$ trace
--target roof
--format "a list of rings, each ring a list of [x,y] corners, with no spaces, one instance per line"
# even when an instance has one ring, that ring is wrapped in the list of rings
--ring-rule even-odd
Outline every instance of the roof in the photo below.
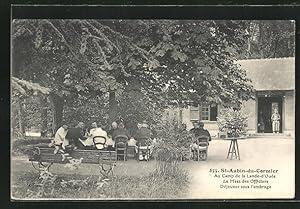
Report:
[[[255,90],[259,91],[268,90],[295,90],[295,57],[287,57],[289,58],[284,58],[262,59],[258,59],[240,60],[236,63],[240,64],[241,68],[245,70],[248,78],[252,80],[252,84]]]

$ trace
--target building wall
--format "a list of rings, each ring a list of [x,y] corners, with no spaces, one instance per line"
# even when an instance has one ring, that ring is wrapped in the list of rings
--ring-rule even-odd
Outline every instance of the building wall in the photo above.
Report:
[[[283,132],[289,134],[293,137],[295,136],[295,98],[294,91],[287,91],[285,94],[283,104],[283,111],[284,115],[283,120]]]
[[[243,112],[248,115],[248,132],[249,134],[253,134],[257,132],[257,98],[254,99],[256,100],[250,100],[243,102],[242,109]]]
[[[282,117],[283,121],[282,127],[283,133],[290,134],[293,138],[295,135],[295,102],[294,91],[286,91],[283,100],[283,113]],[[257,97],[255,100],[251,100],[243,102],[242,112],[248,115],[248,133],[251,134],[257,133]],[[207,130],[211,133],[212,137],[218,137],[218,126],[216,121],[203,121]],[[194,127],[190,118],[190,107],[182,109],[182,123],[185,123],[187,125],[187,129],[189,130]],[[171,108],[166,111],[169,119],[175,119],[179,120],[179,108]],[[221,106],[218,106],[218,112],[223,109]]]
[[[218,135],[218,126],[216,121],[203,121],[204,123],[204,128],[206,128],[210,133],[212,137],[217,137]],[[187,125],[187,129],[189,130],[194,127],[193,126],[192,121],[190,119],[190,111],[189,106],[188,108],[184,108],[182,114],[182,122],[186,124]]]

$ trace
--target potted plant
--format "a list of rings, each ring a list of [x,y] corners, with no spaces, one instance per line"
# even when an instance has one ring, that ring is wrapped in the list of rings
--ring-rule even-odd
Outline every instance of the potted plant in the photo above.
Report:
[[[220,132],[224,132],[227,133],[227,138],[245,137],[247,132],[247,124],[248,116],[241,111],[242,110],[238,110],[231,108],[227,108],[223,110],[220,113],[219,117],[217,117],[217,122],[219,129]]]

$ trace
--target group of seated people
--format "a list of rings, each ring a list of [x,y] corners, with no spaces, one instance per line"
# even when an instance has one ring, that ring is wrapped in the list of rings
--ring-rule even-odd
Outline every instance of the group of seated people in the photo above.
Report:
[[[55,149],[55,154],[61,150],[76,149],[87,149],[85,150],[95,149],[113,151],[116,149],[116,137],[121,136],[127,140],[127,146],[134,147],[135,152],[139,154],[139,160],[148,160],[149,156],[142,153],[138,153],[139,149],[145,145],[145,140],[151,141],[151,132],[145,120],[143,123],[138,123],[137,127],[138,127],[137,131],[131,135],[129,131],[125,127],[122,121],[118,123],[114,121],[111,125],[111,128],[107,131],[99,124],[97,122],[93,122],[89,131],[85,131],[85,125],[83,122],[79,122],[77,126],[73,128],[69,128],[67,125],[63,125],[58,129],[56,133],[52,144],[54,145]],[[151,145],[147,146],[151,150]]]
[[[56,153],[60,150],[72,149],[97,149],[110,151],[114,151],[116,148],[116,138],[119,136],[125,137],[127,140],[127,146],[134,147],[135,153],[137,153],[139,160],[148,160],[149,156],[144,153],[145,152],[140,152],[140,148],[149,148],[150,154],[152,150],[152,143],[156,141],[151,139],[154,138],[150,129],[146,121],[137,124],[137,130],[134,134],[130,134],[130,133],[125,127],[123,122],[112,122],[111,127],[107,132],[100,124],[93,122],[89,131],[85,131],[85,125],[83,122],[79,122],[77,126],[73,128],[70,128],[66,125],[61,126],[57,131],[54,138],[53,143],[55,147],[54,153]],[[204,123],[202,122],[195,121],[191,130],[187,131],[185,126],[183,126],[183,131],[193,135],[195,139],[199,136],[207,136],[210,142],[211,138],[209,131],[204,128]],[[189,143],[190,150],[192,154],[196,151],[198,147],[194,140],[192,143]]]

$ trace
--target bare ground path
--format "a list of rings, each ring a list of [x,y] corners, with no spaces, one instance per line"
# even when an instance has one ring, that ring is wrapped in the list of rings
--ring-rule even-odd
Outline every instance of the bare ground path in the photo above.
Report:
[[[191,178],[190,189],[187,195],[187,198],[217,198],[221,199],[226,198],[275,198],[279,196],[283,197],[292,197],[294,182],[294,176],[295,172],[294,167],[294,139],[253,138],[238,141],[239,145],[241,160],[228,160],[226,159],[230,141],[220,140],[215,140],[210,143],[208,157],[207,161],[193,162],[194,161],[184,162],[184,166],[189,172]],[[223,175],[220,168],[227,169],[274,169],[274,170],[278,169],[278,173],[274,179],[266,179],[273,188],[268,190],[262,189],[228,189],[220,188],[220,184],[222,184],[222,178],[216,178],[213,173],[209,172],[212,169],[220,169],[218,175]],[[239,185],[234,183],[230,185]]]

